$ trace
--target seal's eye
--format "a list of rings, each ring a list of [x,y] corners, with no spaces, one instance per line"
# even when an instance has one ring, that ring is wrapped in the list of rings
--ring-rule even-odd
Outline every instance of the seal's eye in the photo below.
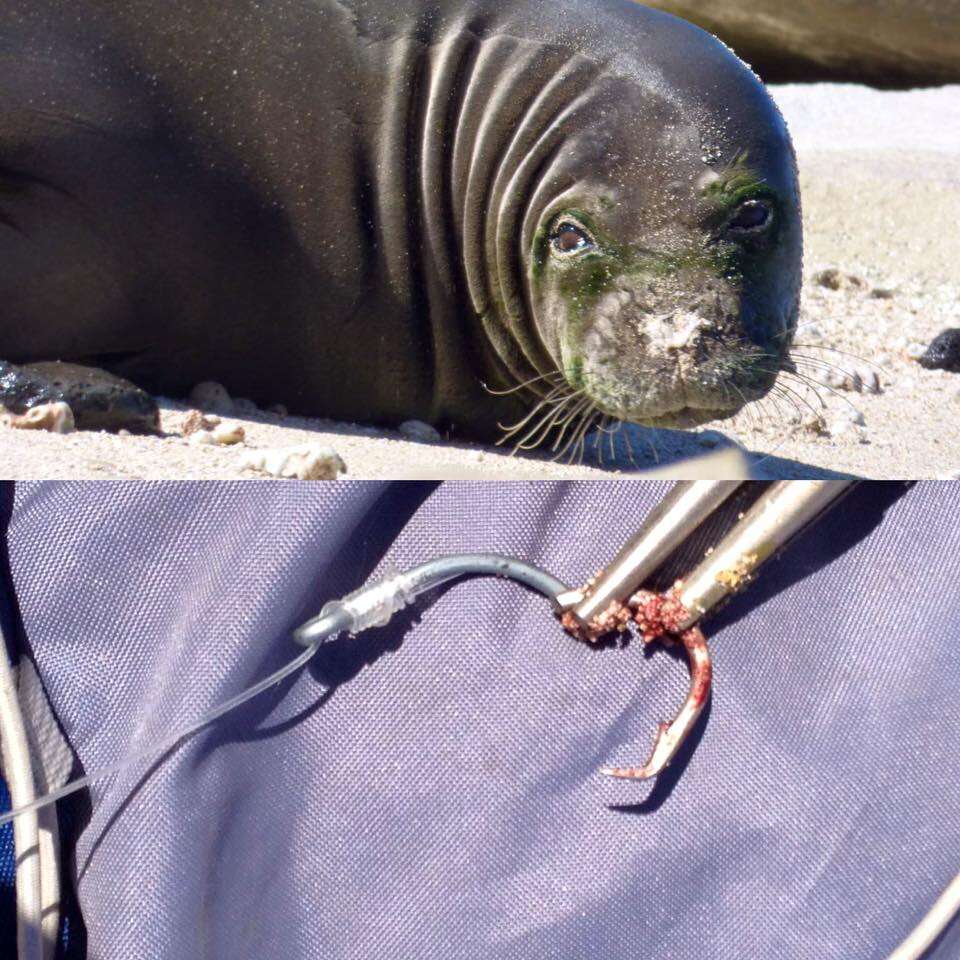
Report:
[[[594,246],[594,241],[587,231],[578,225],[568,221],[562,221],[555,228],[550,237],[553,248],[558,254],[568,255],[582,252]]]
[[[727,230],[736,233],[756,233],[767,227],[772,218],[772,212],[768,203],[762,200],[747,200],[738,207],[734,215],[727,225]]]

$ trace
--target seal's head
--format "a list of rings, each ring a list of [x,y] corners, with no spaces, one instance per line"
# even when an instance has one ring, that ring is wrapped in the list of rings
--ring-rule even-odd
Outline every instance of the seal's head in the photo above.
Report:
[[[787,353],[797,317],[802,250],[799,197],[793,153],[784,122],[757,78],[715,39],[706,43],[697,29],[676,20],[677,41],[669,53],[637,73],[610,71],[570,114],[567,140],[552,162],[542,204],[528,221],[526,286],[529,305],[547,350],[571,391],[580,391],[597,409],[616,418],[658,426],[688,426],[731,415],[770,389]]]

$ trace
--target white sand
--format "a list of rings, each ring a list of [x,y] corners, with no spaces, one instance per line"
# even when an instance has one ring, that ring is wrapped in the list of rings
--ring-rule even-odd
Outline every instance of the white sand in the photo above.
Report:
[[[839,471],[874,477],[930,477],[960,471],[960,375],[924,370],[910,357],[944,327],[960,324],[960,86],[905,92],[880,92],[857,85],[775,86],[772,91],[790,124],[800,164],[806,241],[804,297],[797,353],[812,358],[802,368],[812,374],[819,358],[865,374],[879,364],[882,393],[875,395],[821,386],[824,420],[834,435],[815,435],[801,423],[789,423],[821,402],[817,397],[769,399],[750,407],[734,421],[714,423],[695,434],[638,431],[633,439],[639,466],[663,465],[737,442],[753,453],[754,471],[761,476],[808,477]],[[336,448],[353,478],[535,478],[609,475],[610,467],[568,466],[529,456],[507,457],[501,451],[466,445],[411,443],[393,434],[350,425],[261,414],[243,420],[249,447],[285,446],[311,440]],[[189,445],[180,437],[119,437],[95,432],[58,436],[0,428],[0,475],[7,477],[69,477],[228,478],[257,476],[240,469],[240,449]],[[863,281],[835,291],[816,285],[810,278],[823,268],[836,268]],[[177,432],[185,406],[165,402],[163,428]],[[836,430],[853,406],[863,416],[863,427]],[[893,290],[892,298],[878,299],[872,293],[874,289]],[[619,470],[635,470],[622,453],[618,460]]]
[[[857,436],[816,437],[799,430],[784,442],[782,422],[765,423],[757,433],[748,430],[749,410],[738,418],[734,435],[753,450],[777,449],[778,455],[822,467],[880,478],[936,477],[960,471],[960,375],[922,369],[911,356],[944,328],[960,324],[960,86],[905,92],[882,92],[855,86],[826,84],[773,88],[773,93],[787,119],[797,148],[804,208],[805,244],[805,282],[798,344],[815,344],[831,350],[798,346],[795,352],[863,371],[880,364],[881,395],[822,391],[827,422],[841,418],[852,403],[865,419],[862,444]],[[809,282],[814,273],[830,266],[864,279],[867,286],[833,291]],[[874,299],[875,287],[894,291],[891,299]],[[760,405],[774,419],[772,402]]]

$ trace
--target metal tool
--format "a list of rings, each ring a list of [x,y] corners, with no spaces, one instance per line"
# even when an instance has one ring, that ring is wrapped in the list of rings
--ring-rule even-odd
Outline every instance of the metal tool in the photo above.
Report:
[[[630,539],[590,588],[588,593],[573,608],[572,613],[585,628],[612,603],[624,601],[660,566],[667,556],[730,496],[741,486],[742,481],[680,481],[647,516],[638,532]]]
[[[571,591],[557,599],[566,610],[561,619],[568,631],[582,639],[593,640],[632,621],[639,626],[646,642],[665,636],[677,639],[686,648],[692,680],[686,700],[671,723],[660,723],[652,755],[643,767],[604,767],[601,772],[618,778],[645,779],[656,775],[668,765],[695,724],[711,693],[712,665],[705,637],[697,625],[701,617],[751,581],[762,564],[852,487],[853,480],[782,481],[771,484],[689,575],[663,595],[637,589],[704,520],[727,500],[740,483],[700,481],[677,484],[605,570],[583,591]]]

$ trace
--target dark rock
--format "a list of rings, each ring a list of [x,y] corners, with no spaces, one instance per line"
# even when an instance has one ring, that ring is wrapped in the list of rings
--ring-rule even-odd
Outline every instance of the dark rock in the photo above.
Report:
[[[838,269],[831,268],[819,272],[813,276],[814,282],[821,286],[838,291],[842,285],[842,275]]]
[[[849,287],[862,288],[866,285],[863,279],[855,275],[843,272],[836,268],[829,268],[820,271],[813,275],[813,281],[823,287],[834,290],[839,290]]]
[[[27,364],[19,366],[0,360],[0,404],[14,413],[22,413],[38,404],[60,402],[66,402],[73,412],[77,430],[124,430],[134,433],[155,433],[159,431],[159,412],[154,398],[132,383],[102,370],[58,361]]]
[[[941,369],[953,372],[960,372],[960,328],[947,328],[934,338],[925,351],[918,359],[919,364],[928,369]]]

